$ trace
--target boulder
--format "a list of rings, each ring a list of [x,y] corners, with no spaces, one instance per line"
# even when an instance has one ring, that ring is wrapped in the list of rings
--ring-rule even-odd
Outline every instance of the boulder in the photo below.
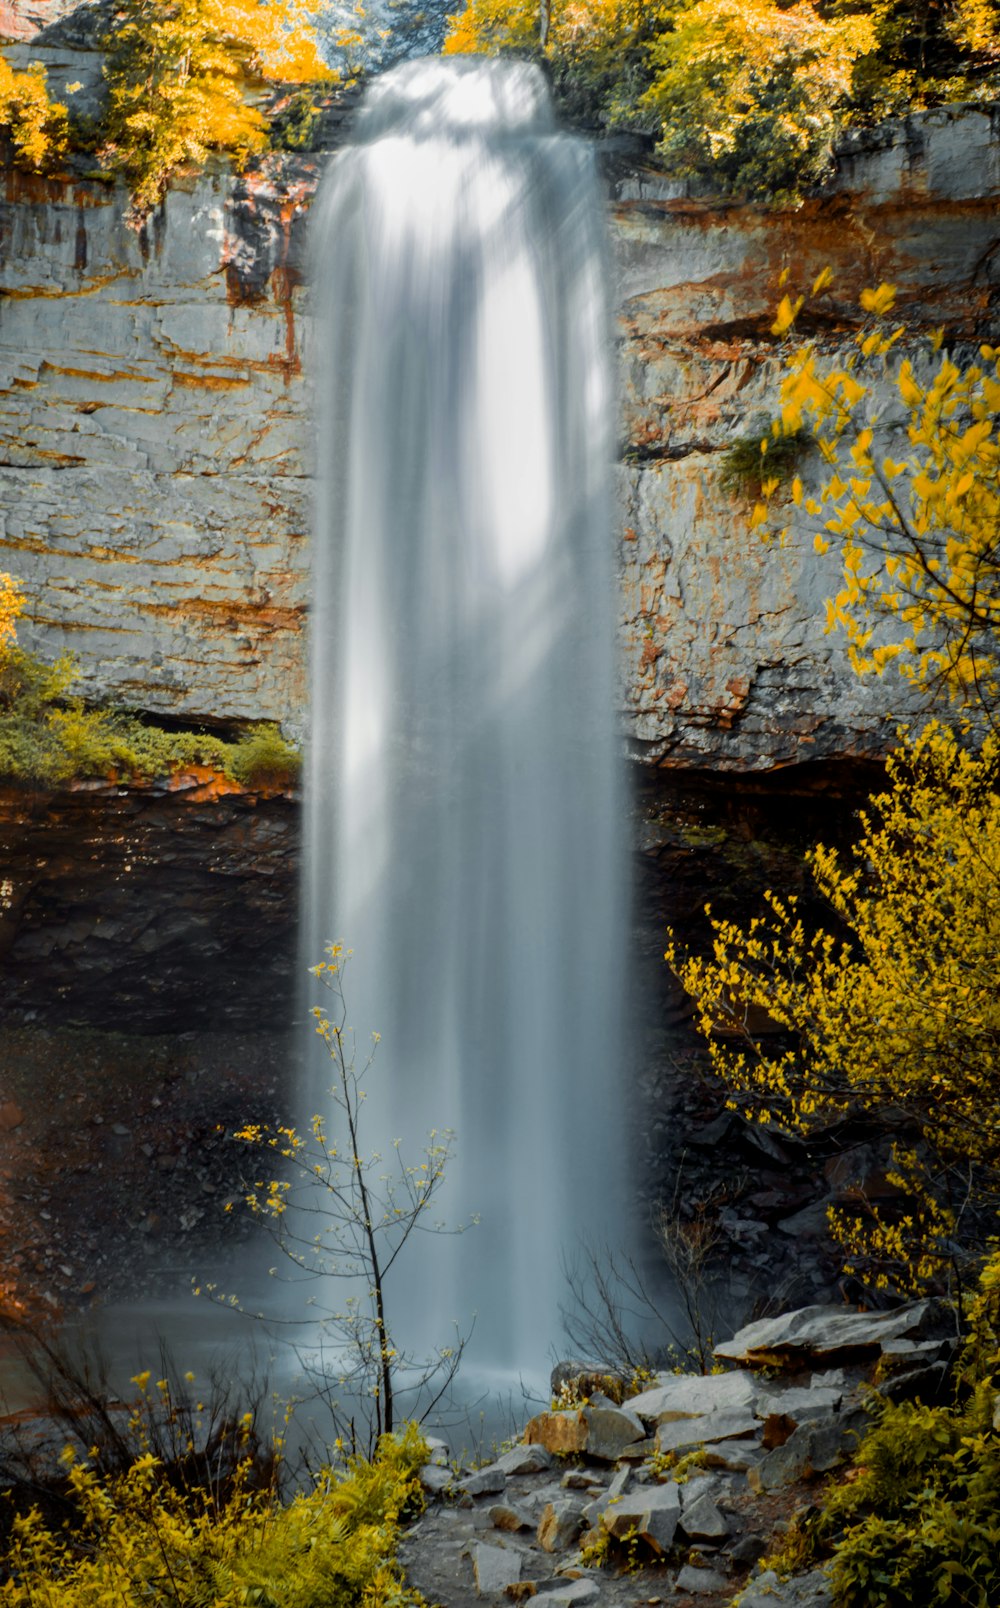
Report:
[[[520,1553],[512,1549],[486,1543],[477,1543],[472,1550],[473,1569],[477,1591],[482,1596],[499,1594],[521,1579],[522,1558]]]
[[[761,1574],[746,1587],[740,1597],[740,1608],[831,1608],[832,1596],[827,1578],[822,1570],[815,1570],[806,1575],[782,1581],[774,1571],[768,1570]]]
[[[593,1579],[582,1577],[544,1591],[538,1595],[539,1608],[583,1608],[584,1604],[595,1602],[600,1597],[600,1588]]]
[[[605,1530],[618,1539],[624,1540],[636,1536],[657,1552],[664,1553],[671,1547],[680,1517],[680,1498],[676,1483],[642,1486],[624,1494],[602,1514],[601,1522]]]
[[[584,1510],[584,1520],[589,1526],[596,1527],[607,1509],[613,1504],[617,1504],[629,1486],[631,1479],[631,1471],[627,1466],[617,1472],[606,1491],[586,1506]]]
[[[509,1477],[524,1475],[543,1471],[552,1464],[552,1454],[541,1444],[536,1443],[528,1445],[523,1444],[515,1446],[495,1460],[493,1465]]]
[[[779,1384],[759,1389],[754,1402],[754,1410],[762,1419],[775,1415],[781,1415],[799,1423],[809,1419],[830,1417],[839,1409],[844,1393],[842,1389],[832,1388],[807,1388],[793,1387],[783,1388]]]
[[[782,1444],[767,1452],[758,1466],[748,1471],[748,1480],[752,1489],[759,1493],[776,1489],[833,1469],[854,1450],[866,1424],[866,1415],[860,1410],[840,1415],[830,1422],[818,1425],[804,1423]]]
[[[502,1492],[506,1485],[506,1474],[495,1465],[490,1465],[470,1474],[457,1482],[458,1492],[471,1497]]]
[[[533,1518],[527,1511],[515,1504],[501,1503],[488,1508],[488,1517],[493,1527],[502,1531],[513,1532],[524,1529],[535,1529]]]
[[[702,1417],[670,1420],[660,1423],[656,1433],[657,1449],[661,1452],[680,1452],[707,1443],[734,1440],[758,1434],[762,1427],[758,1418],[748,1409],[734,1409],[710,1413]]]
[[[722,1410],[749,1409],[760,1390],[760,1382],[748,1371],[735,1371],[716,1375],[660,1375],[657,1384],[625,1402],[626,1409],[645,1421],[657,1424],[675,1419],[699,1416]]]
[[[569,1359],[555,1363],[550,1376],[551,1394],[556,1398],[564,1390],[572,1389],[576,1399],[591,1398],[597,1393],[603,1393],[615,1401],[620,1400],[628,1382],[625,1374],[612,1368],[602,1367],[594,1363],[576,1359]]]
[[[583,1409],[582,1415],[587,1425],[586,1451],[588,1455],[602,1461],[614,1462],[628,1447],[645,1439],[645,1430],[642,1420],[633,1412],[609,1404],[592,1405]]]
[[[525,1429],[524,1440],[527,1445],[540,1445],[550,1453],[581,1453],[587,1445],[588,1427],[586,1419],[581,1411],[546,1411],[531,1419]]]
[[[756,1442],[748,1440],[729,1440],[706,1445],[704,1449],[704,1462],[706,1467],[723,1470],[734,1473],[748,1473],[759,1465],[764,1455],[760,1447]]]
[[[574,1542],[584,1526],[584,1504],[577,1499],[564,1498],[558,1501],[548,1503],[544,1509],[538,1526],[537,1539],[543,1550],[550,1553],[563,1550]]]
[[[728,1537],[731,1528],[728,1521],[711,1497],[706,1493],[690,1504],[683,1503],[680,1527],[690,1541],[703,1541],[720,1543]]]
[[[801,1366],[808,1361],[822,1361],[880,1350],[884,1343],[901,1338],[918,1338],[947,1331],[948,1320],[945,1302],[926,1299],[889,1312],[860,1313],[833,1306],[809,1306],[780,1317],[751,1324],[739,1331],[732,1339],[717,1346],[714,1353],[718,1359],[759,1366]]]

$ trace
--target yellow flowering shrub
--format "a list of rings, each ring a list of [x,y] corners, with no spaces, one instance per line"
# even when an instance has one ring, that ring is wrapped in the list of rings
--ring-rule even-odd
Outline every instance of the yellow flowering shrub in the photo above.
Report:
[[[951,1238],[957,1212],[969,1201],[994,1216],[1000,1166],[1000,741],[992,735],[973,753],[948,730],[934,724],[888,759],[888,786],[862,814],[860,838],[850,860],[821,846],[808,857],[817,890],[832,912],[830,927],[807,926],[794,899],[768,894],[766,912],[746,925],[715,920],[710,955],[685,957],[672,939],[666,958],[696,1002],[714,1068],[727,1087],[731,1104],[750,1118],[805,1135],[860,1110],[898,1134],[896,1179],[916,1203],[900,1215],[875,1206],[833,1214],[832,1228],[848,1254],[848,1267],[877,1286],[907,1289],[938,1276],[957,1251]],[[762,1015],[781,1033],[754,1031]]]
[[[896,294],[889,284],[862,292],[861,307],[871,318],[858,330],[851,353],[839,363],[825,360],[815,339],[792,348],[785,368],[775,437],[808,429],[825,467],[818,487],[808,491],[797,477],[792,486],[792,499],[814,529],[814,545],[821,554],[836,544],[843,565],[841,587],[827,605],[826,629],[845,632],[852,665],[860,674],[883,673],[891,664],[908,680],[922,684],[945,683],[961,698],[990,696],[996,681],[997,633],[1000,628],[1000,351],[983,345],[975,359],[963,363],[944,350],[942,331],[930,338],[924,359],[898,358],[896,350],[906,327],[890,318]],[[781,336],[791,331],[804,299],[783,298],[773,328]],[[754,519],[763,528],[769,513],[766,496]],[[823,274],[813,289],[825,290],[830,275]],[[890,400],[878,408],[875,386]]]
[[[151,1602],[169,1608],[317,1608],[404,1608],[420,1600],[405,1586],[395,1558],[401,1518],[422,1505],[417,1470],[426,1457],[426,1444],[412,1424],[397,1436],[383,1436],[371,1462],[353,1458],[341,1471],[323,1469],[312,1487],[283,1506],[274,1489],[254,1490],[250,1459],[236,1468],[223,1498],[206,1489],[177,1488],[168,1469],[150,1450],[139,1455],[124,1474],[105,1477],[68,1449],[64,1456],[73,1521],[69,1526],[46,1523],[37,1507],[15,1517],[0,1584],[0,1605],[15,1608],[143,1608]]]
[[[39,67],[18,73],[0,54],[0,128],[11,140],[15,164],[31,171],[43,171],[56,163],[65,152],[68,136],[68,114],[65,105],[51,100],[47,90],[45,72]]]
[[[71,692],[77,667],[67,655],[48,665],[21,647],[14,638],[14,625],[24,601],[13,582],[6,592],[0,576],[0,781],[55,786],[79,779],[119,779],[141,781],[199,766],[246,787],[274,789],[296,782],[301,756],[274,725],[257,726],[232,741],[208,732],[171,731],[119,711],[89,707]]]

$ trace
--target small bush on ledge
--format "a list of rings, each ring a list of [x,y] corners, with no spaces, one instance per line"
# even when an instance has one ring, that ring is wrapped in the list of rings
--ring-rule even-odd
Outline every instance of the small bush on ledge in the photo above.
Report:
[[[723,455],[720,482],[723,490],[733,496],[759,498],[764,480],[775,483],[775,488],[791,483],[804,457],[811,447],[812,439],[804,427],[774,435],[765,429],[742,436],[733,442]]]
[[[83,780],[117,780],[145,782],[196,766],[208,767],[245,788],[288,786],[296,780],[301,762],[297,750],[283,739],[277,727],[270,725],[253,728],[234,741],[209,733],[168,730],[123,713],[87,707],[82,700],[68,694],[76,670],[68,658],[49,666],[16,646],[0,660],[0,781],[53,787]]]

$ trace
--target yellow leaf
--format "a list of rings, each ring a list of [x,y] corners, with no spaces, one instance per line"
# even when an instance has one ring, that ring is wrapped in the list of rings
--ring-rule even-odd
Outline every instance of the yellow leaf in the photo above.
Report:
[[[786,293],[779,304],[774,322],[771,327],[771,333],[776,336],[783,336],[794,322],[803,304],[803,297],[798,297],[794,304]]]
[[[866,311],[877,315],[881,315],[890,310],[895,303],[896,293],[895,287],[884,282],[876,289],[866,289],[862,291],[860,298],[860,305]]]

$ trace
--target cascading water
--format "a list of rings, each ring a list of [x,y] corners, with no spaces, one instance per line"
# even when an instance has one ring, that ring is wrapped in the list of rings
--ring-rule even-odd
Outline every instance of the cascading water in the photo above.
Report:
[[[358,120],[354,146],[334,159],[316,223],[315,266],[323,487],[316,544],[312,708],[305,853],[305,947],[311,964],[334,937],[354,950],[345,988],[360,1047],[374,1028],[382,1034],[363,1116],[369,1145],[417,1156],[429,1128],[454,1128],[457,1138],[443,1212],[452,1223],[479,1218],[461,1237],[420,1236],[393,1270],[388,1304],[408,1344],[423,1346],[476,1315],[471,1354],[484,1368],[536,1369],[560,1337],[561,1262],[584,1240],[616,1238],[621,1195],[622,964],[626,908],[622,763],[614,715],[614,585],[609,498],[611,395],[601,202],[589,147],[554,130],[543,76],[529,65],[458,59],[410,62],[374,82]],[[323,1057],[312,1068],[314,1106],[330,1067]]]

